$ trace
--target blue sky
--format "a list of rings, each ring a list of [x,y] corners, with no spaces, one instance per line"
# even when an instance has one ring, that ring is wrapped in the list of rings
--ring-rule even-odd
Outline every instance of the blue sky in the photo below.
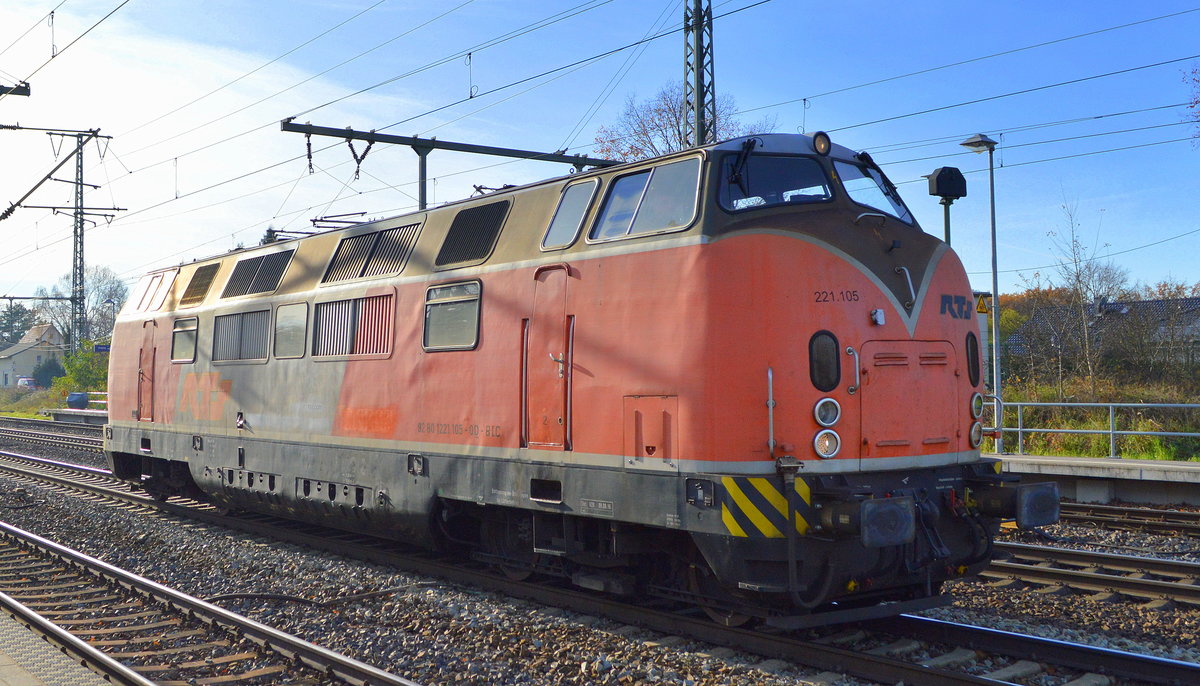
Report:
[[[507,85],[679,27],[683,3],[625,0],[544,2],[355,0],[229,1],[5,0],[0,10],[0,85],[29,77],[33,96],[0,98],[0,124],[73,129],[97,128],[113,137],[102,160],[95,147],[88,151],[85,180],[103,187],[88,193],[87,205],[129,208],[86,232],[88,263],[111,266],[121,277],[255,243],[267,226],[305,231],[311,217],[361,211],[372,217],[401,213],[415,206],[416,157],[406,148],[376,146],[364,161],[358,181],[347,145],[314,138],[314,174],[308,175],[303,136],[279,131],[278,121],[290,116],[324,126],[374,129],[514,148],[590,153],[595,129],[615,118],[627,96],[648,97],[684,71],[681,32],[512,87]],[[991,290],[986,159],[957,145],[979,131],[998,139],[996,184],[1001,292],[1019,291],[1035,274],[1050,275],[1062,254],[1048,234],[1067,229],[1063,205],[1073,207],[1081,241],[1095,254],[1129,270],[1131,282],[1200,281],[1197,169],[1200,155],[1184,103],[1193,95],[1183,75],[1200,62],[1200,3],[1107,1],[906,3],[856,1],[833,5],[783,0],[716,0],[716,91],[735,100],[747,122],[773,115],[779,132],[827,130],[841,144],[870,151],[897,184],[926,231],[942,235],[942,209],[921,177],[939,166],[957,166],[967,174],[969,194],[952,207],[954,242],[978,290]],[[71,218],[23,208],[0,224],[0,295],[26,295],[70,271]],[[465,197],[473,187],[521,183],[565,173],[564,166],[437,152],[429,158],[436,202]],[[0,202],[7,208],[57,163],[45,133],[0,130]],[[70,186],[51,181],[27,203],[70,205]]]

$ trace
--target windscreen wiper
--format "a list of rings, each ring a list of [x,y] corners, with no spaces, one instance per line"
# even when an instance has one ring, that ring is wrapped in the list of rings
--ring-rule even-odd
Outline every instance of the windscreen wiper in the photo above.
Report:
[[[749,196],[749,189],[745,174],[745,170],[752,152],[756,145],[761,142],[758,138],[752,137],[745,141],[735,161],[727,183],[737,184],[742,193],[743,197]]]

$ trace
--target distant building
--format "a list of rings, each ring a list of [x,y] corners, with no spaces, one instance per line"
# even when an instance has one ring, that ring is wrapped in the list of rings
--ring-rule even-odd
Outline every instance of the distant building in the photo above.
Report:
[[[1005,353],[1016,356],[1042,356],[1079,354],[1083,327],[1087,327],[1092,344],[1103,356],[1130,359],[1155,359],[1193,365],[1200,361],[1200,297],[1186,298],[1112,302],[1102,299],[1081,308],[1077,305],[1054,305],[1037,308],[1026,322],[1005,341]]]
[[[19,378],[32,376],[34,369],[45,361],[61,357],[65,349],[63,336],[53,324],[41,324],[31,328],[16,345],[0,352],[0,387],[5,388],[16,387]]]

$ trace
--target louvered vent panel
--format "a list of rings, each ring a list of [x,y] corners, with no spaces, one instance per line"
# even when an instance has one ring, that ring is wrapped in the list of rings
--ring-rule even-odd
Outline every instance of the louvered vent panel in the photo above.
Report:
[[[321,283],[333,282],[357,278],[361,275],[367,259],[379,233],[369,233],[342,239]]]
[[[203,301],[220,267],[219,263],[199,267],[193,274],[191,280],[180,301],[180,306],[184,307],[198,304]]]
[[[289,250],[271,254],[265,256],[250,287],[249,293],[258,293],[273,292],[277,288],[294,252],[293,250]]]
[[[421,224],[417,223],[387,230],[380,233],[378,242],[369,262],[364,269],[363,276],[376,276],[400,272],[404,267],[415,245]]]
[[[241,335],[239,350],[239,359],[266,359],[269,335],[270,311],[263,311],[247,312],[242,314]]]
[[[240,314],[215,316],[214,325],[212,359],[217,361],[238,359],[240,344]]]
[[[263,255],[239,261],[228,281],[221,297],[225,298],[239,296],[247,294],[262,261]]]
[[[332,355],[345,355],[350,353],[353,340],[354,317],[355,311],[354,300],[345,300],[317,304],[315,309],[313,347],[313,355],[321,356]]]
[[[390,349],[393,296],[389,295],[375,296],[359,299],[358,304],[359,316],[352,354],[387,354]]]
[[[491,251],[501,229],[509,207],[509,200],[463,209],[456,215],[445,240],[435,260],[435,266],[440,267],[454,264],[479,262],[485,259]]]

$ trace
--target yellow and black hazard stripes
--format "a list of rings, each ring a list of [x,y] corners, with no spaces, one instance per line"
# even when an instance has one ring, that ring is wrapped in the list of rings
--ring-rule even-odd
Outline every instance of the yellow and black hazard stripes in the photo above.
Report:
[[[783,492],[782,478],[748,477],[723,477],[721,497],[722,520],[730,534],[741,537],[783,538],[788,525],[788,504]],[[811,494],[807,483],[798,477],[795,482],[796,496],[792,500],[796,510],[795,527],[801,535],[809,529],[809,519],[814,513],[811,507]]]

